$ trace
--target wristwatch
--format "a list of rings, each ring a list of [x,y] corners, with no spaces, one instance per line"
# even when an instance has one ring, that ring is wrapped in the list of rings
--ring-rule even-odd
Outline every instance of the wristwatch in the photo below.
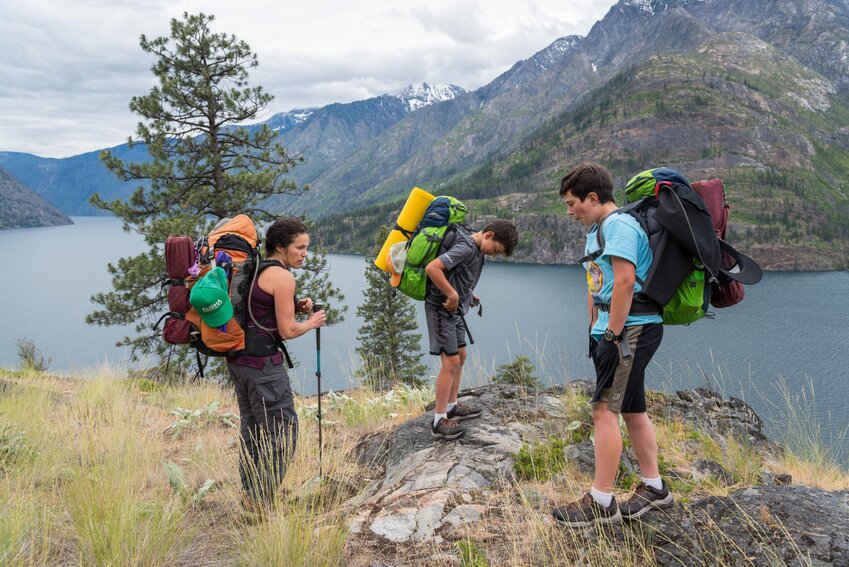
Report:
[[[621,335],[617,335],[609,328],[604,331],[603,338],[610,342],[614,342],[619,340],[621,339]]]

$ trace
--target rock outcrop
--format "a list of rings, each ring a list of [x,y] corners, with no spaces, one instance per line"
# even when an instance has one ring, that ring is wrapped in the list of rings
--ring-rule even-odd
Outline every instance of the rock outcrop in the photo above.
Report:
[[[549,393],[530,395],[520,387],[475,388],[464,393],[484,408],[484,414],[469,427],[464,437],[455,442],[434,441],[431,436],[432,413],[426,413],[398,427],[385,441],[383,455],[373,449],[360,452],[360,459],[373,463],[385,463],[383,476],[372,483],[355,504],[358,510],[351,523],[352,532],[368,537],[378,537],[393,542],[424,541],[439,537],[439,529],[445,526],[456,526],[479,519],[487,509],[473,502],[472,493],[502,486],[512,478],[513,454],[521,448],[523,436],[539,435],[546,420],[565,417],[562,404],[557,397]]]
[[[433,441],[430,432],[430,411],[393,429],[361,440],[354,457],[373,473],[368,488],[344,506],[351,519],[349,548],[385,549],[419,544],[434,550],[477,522],[498,517],[500,511],[492,508],[493,492],[514,490],[532,508],[537,509],[547,523],[550,501],[542,494],[515,479],[513,461],[524,440],[545,438],[557,421],[566,419],[568,413],[559,395],[569,389],[586,396],[592,384],[580,381],[536,393],[521,387],[489,385],[461,392],[460,396],[484,407],[483,416],[468,423],[466,435],[457,441]],[[849,565],[849,529],[845,528],[849,510],[849,492],[830,492],[791,484],[789,476],[765,471],[760,478],[763,485],[733,491],[726,496],[698,499],[614,528],[611,535],[616,541],[637,538],[650,544],[650,552],[661,565],[751,564],[758,565],[788,564]],[[720,443],[732,435],[765,455],[775,455],[782,449],[764,436],[762,419],[743,401],[732,398],[727,400],[712,391],[700,389],[653,397],[651,411],[670,419],[681,420]],[[738,480],[720,464],[707,458],[696,458],[686,474],[691,479],[709,477],[718,485],[733,486]],[[594,465],[591,441],[584,441],[565,448],[564,455],[580,470],[591,473]],[[636,460],[623,453],[624,471],[639,472]],[[710,549],[713,557],[706,557],[703,550]]]
[[[646,524],[635,526],[655,533],[655,555],[662,566],[699,566],[707,564],[730,565],[849,565],[849,529],[846,524],[849,513],[849,491],[831,492],[800,486],[756,486],[734,492],[727,497],[710,497],[693,503],[686,509],[677,505],[668,513],[647,516]],[[694,550],[713,549],[713,558]]]

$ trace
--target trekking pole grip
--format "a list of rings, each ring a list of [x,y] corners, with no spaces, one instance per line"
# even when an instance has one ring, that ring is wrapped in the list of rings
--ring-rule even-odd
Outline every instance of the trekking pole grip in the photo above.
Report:
[[[317,351],[320,351],[320,326],[316,330],[316,345]],[[323,306],[320,304],[315,304],[314,302],[312,311],[313,313],[323,310]]]

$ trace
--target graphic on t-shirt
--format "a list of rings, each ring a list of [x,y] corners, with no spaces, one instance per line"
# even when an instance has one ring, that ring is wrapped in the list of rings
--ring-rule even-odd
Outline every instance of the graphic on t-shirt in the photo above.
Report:
[[[603,284],[603,273],[601,267],[592,260],[588,262],[587,269],[587,281],[590,293],[594,295],[599,293],[601,291]]]

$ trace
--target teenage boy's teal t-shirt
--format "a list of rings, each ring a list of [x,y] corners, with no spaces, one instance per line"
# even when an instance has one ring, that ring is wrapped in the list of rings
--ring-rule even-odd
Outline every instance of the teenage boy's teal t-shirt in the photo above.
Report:
[[[614,279],[611,257],[619,257],[634,264],[636,276],[644,280],[650,267],[653,257],[647,237],[636,219],[627,214],[611,214],[603,220],[605,246],[602,256],[584,263],[587,273],[587,281],[594,303],[610,304],[612,296]],[[630,326],[663,322],[660,314],[629,315],[624,326]],[[600,339],[608,325],[609,313],[599,311],[598,318],[591,331],[592,338]],[[585,254],[589,255],[599,249],[596,234],[598,225],[593,225],[587,236]],[[635,282],[634,294],[642,290],[639,282]]]

